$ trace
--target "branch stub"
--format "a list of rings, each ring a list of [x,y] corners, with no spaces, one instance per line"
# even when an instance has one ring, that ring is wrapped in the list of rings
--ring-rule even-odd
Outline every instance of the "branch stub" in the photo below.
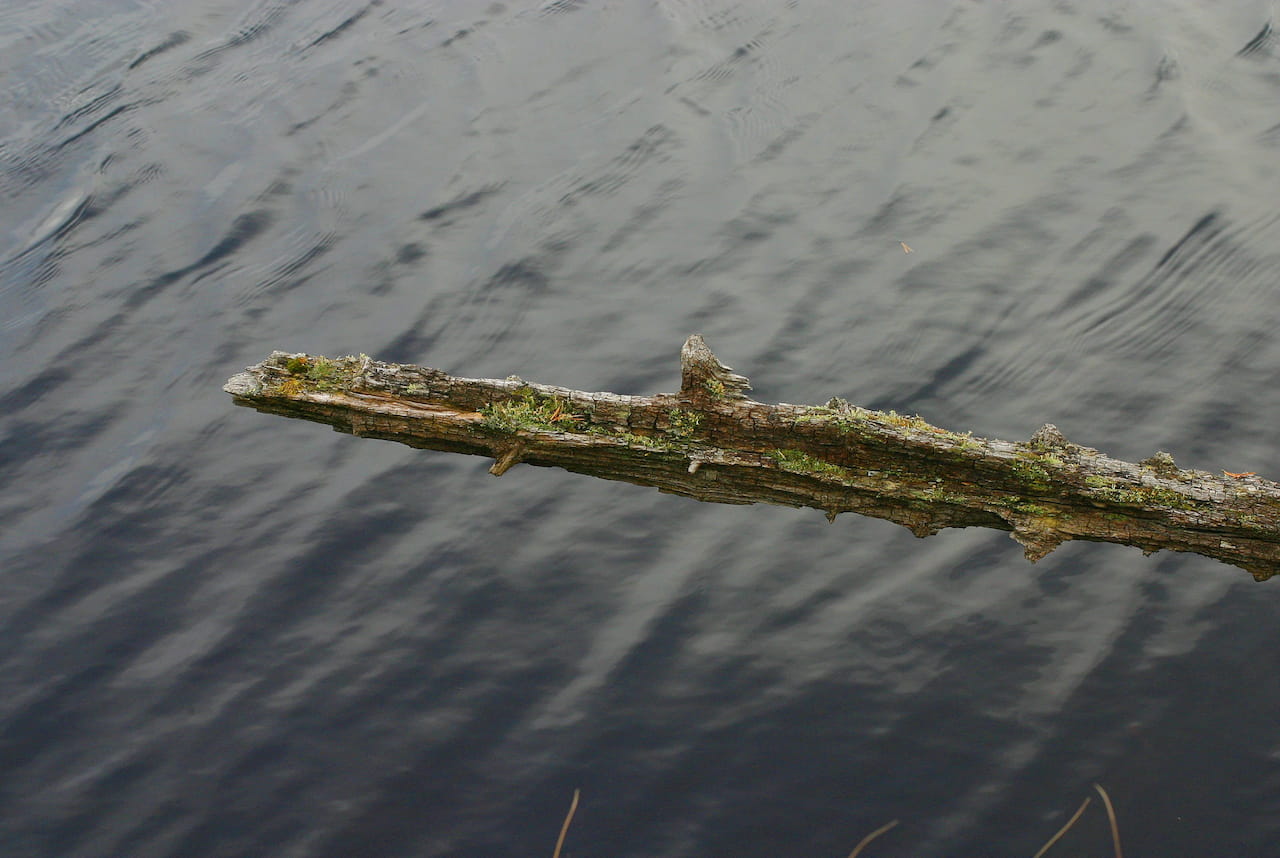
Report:
[[[681,365],[682,373],[680,397],[688,399],[748,400],[746,393],[751,388],[747,378],[734,372],[717,358],[700,335],[694,334],[687,339],[681,351]]]

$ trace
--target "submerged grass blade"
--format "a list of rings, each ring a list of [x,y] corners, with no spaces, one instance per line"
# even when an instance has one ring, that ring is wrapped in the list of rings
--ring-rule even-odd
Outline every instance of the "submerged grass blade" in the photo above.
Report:
[[[893,828],[899,824],[899,820],[895,819],[866,836],[861,840],[850,854],[848,858],[856,858],[867,845],[880,836]]]
[[[1117,821],[1113,806],[1108,794],[1102,786],[1095,784],[1094,787],[1102,797],[1108,816],[1111,828],[1115,858],[1123,858]]]
[[[1042,858],[1054,844],[1058,842],[1077,821],[1091,802],[1091,798],[1087,797],[1086,798],[1075,813],[1068,821],[1032,858]]]
[[[572,801],[558,838],[552,858],[559,858],[563,844],[578,804],[581,790],[575,789]]]

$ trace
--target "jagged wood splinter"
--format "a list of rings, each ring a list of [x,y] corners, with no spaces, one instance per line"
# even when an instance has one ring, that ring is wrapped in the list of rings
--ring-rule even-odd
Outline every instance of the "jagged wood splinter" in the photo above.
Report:
[[[466,379],[425,367],[379,362],[363,356],[336,359],[280,352],[230,379],[224,388],[238,403],[264,412],[321,422],[352,435],[397,441],[414,447],[493,457],[492,473],[500,476],[518,463],[558,467],[584,474],[650,486],[703,501],[740,504],[763,502],[824,510],[830,519],[845,511],[896,521],[923,538],[947,527],[983,526],[1010,531],[1033,562],[1073,538],[1133,545],[1149,553],[1163,549],[1199,553],[1245,569],[1262,581],[1280,571],[1280,484],[1248,475],[1233,479],[1181,468],[1163,451],[1137,464],[1117,460],[1069,441],[1048,423],[1024,443],[993,440],[943,430],[917,417],[867,410],[834,398],[824,406],[770,405],[748,399],[749,381],[721,363],[696,334],[682,347],[681,391],[644,397],[582,392],[520,380]]]

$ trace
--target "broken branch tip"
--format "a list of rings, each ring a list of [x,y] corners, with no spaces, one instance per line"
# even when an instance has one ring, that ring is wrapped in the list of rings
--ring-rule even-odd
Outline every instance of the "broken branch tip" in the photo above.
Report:
[[[751,388],[747,378],[734,372],[717,358],[699,334],[692,334],[685,342],[681,350],[681,396],[691,399],[709,398],[715,400],[747,400],[746,394]]]

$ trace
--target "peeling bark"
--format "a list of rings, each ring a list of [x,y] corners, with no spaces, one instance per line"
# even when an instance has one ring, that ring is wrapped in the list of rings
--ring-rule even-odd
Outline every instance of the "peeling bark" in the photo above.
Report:
[[[490,472],[499,477],[520,462],[644,485],[704,501],[743,504],[763,502],[823,510],[831,521],[840,513],[853,512],[898,522],[922,538],[948,527],[980,526],[1010,531],[1033,562],[1071,539],[1129,544],[1150,553],[1163,549],[1198,553],[1243,568],[1262,581],[1280,571],[1280,484],[1249,475],[1230,477],[1179,468],[1163,451],[1139,463],[1123,462],[1069,441],[1048,423],[1025,442],[1000,441],[951,432],[914,417],[867,410],[834,398],[824,406],[768,405],[748,399],[749,381],[723,365],[696,334],[681,349],[681,391],[642,397],[579,391],[509,379],[460,379],[433,368],[377,362],[365,356],[335,359],[280,352],[230,379],[224,388],[240,404],[265,412],[330,424],[338,431],[430,449],[492,457]]]

